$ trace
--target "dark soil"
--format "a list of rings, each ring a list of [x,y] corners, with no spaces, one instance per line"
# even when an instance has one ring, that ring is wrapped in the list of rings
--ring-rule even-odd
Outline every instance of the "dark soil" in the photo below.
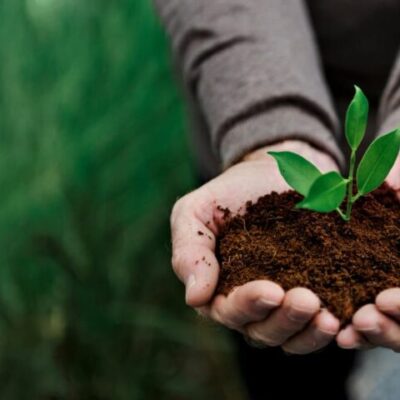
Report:
[[[260,198],[255,204],[247,203],[245,216],[231,216],[226,212],[225,223],[217,244],[217,254],[221,267],[220,280],[217,289],[217,293],[227,294],[235,287],[254,280],[267,279],[276,282],[286,290],[296,287],[307,287],[318,295],[324,305],[345,324],[350,321],[355,311],[365,304],[374,302],[376,295],[386,288],[400,287],[400,203],[396,198],[394,192],[383,185],[379,190],[361,199],[355,204],[350,222],[344,222],[337,213],[322,214],[293,208],[302,197],[293,191],[281,194],[273,193]]]

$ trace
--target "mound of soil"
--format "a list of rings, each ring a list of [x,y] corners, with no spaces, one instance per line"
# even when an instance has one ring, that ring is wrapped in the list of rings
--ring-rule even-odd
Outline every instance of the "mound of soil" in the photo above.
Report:
[[[355,204],[350,222],[343,221],[337,213],[322,214],[294,208],[295,204],[301,200],[301,196],[292,191],[281,194],[273,193],[260,198],[255,204],[247,203],[244,216],[233,216],[226,210],[225,223],[217,243],[217,254],[221,267],[220,278],[217,293],[227,294],[235,287],[254,280],[267,279],[276,282],[286,290],[296,287],[307,287],[318,295],[324,306],[340,319],[343,325],[348,323],[355,311],[365,304],[374,302],[376,295],[387,288],[400,287],[400,204],[393,191],[384,185],[381,188],[361,199]]]

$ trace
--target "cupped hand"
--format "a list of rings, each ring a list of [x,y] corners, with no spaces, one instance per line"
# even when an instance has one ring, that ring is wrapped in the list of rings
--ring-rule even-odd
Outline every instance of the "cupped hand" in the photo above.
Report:
[[[305,354],[319,349],[327,345],[335,336],[339,329],[339,321],[328,311],[321,309],[319,300],[315,294],[305,288],[296,288],[285,293],[281,287],[274,283],[266,280],[253,281],[235,289],[227,296],[219,295],[213,298],[218,279],[219,268],[215,253],[215,244],[222,221],[223,213],[220,208],[228,208],[235,213],[241,211],[248,200],[255,201],[261,196],[273,191],[280,192],[290,189],[280,175],[274,159],[267,155],[267,151],[294,151],[313,162],[323,171],[338,170],[335,162],[327,155],[302,142],[288,141],[276,145],[263,148],[250,154],[241,162],[230,168],[213,180],[182,198],[175,204],[171,217],[171,225],[173,252],[172,263],[175,273],[185,283],[187,304],[195,308],[202,314],[230,328],[241,332],[255,342],[269,346],[282,346],[285,351],[292,353]]]
[[[368,304],[356,312],[352,319],[352,323],[339,333],[336,340],[339,346],[343,348],[370,348],[379,346],[385,347],[400,353],[400,288],[393,288],[381,292],[377,297],[374,304]],[[386,181],[391,187],[396,190],[400,200],[400,156],[397,160]]]

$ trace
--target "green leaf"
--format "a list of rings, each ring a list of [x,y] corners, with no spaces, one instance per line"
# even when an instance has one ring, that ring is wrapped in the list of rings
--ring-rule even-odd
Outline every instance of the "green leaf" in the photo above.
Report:
[[[336,210],[344,200],[346,193],[346,188],[348,180],[344,179],[338,172],[334,171],[320,176],[313,184],[310,189],[309,193],[304,200],[297,204],[295,208],[303,208],[321,212],[330,212]]]
[[[361,89],[355,86],[355,95],[348,108],[346,116],[345,129],[346,138],[350,147],[354,152],[358,148],[365,134],[368,119],[369,105],[368,100],[364,94]]]
[[[383,182],[393,166],[400,151],[400,130],[397,129],[374,140],[368,148],[358,167],[357,176],[358,196],[364,195],[378,188]]]
[[[269,152],[268,154],[272,156],[277,161],[280,172],[283,177],[288,184],[290,186],[299,193],[305,196],[308,194],[311,186],[314,182],[321,174],[317,167],[307,160],[296,153],[290,152]]]

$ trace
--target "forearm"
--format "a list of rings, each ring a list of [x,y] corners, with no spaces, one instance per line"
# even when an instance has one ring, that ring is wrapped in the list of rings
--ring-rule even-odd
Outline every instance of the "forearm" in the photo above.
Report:
[[[339,169],[339,166],[332,156],[323,151],[317,149],[306,142],[300,141],[287,140],[272,145],[264,146],[245,155],[241,161],[245,162],[248,161],[264,161],[276,166],[276,161],[271,157],[267,155],[267,152],[272,151],[290,151],[298,154],[311,161],[324,172],[326,172]]]
[[[334,133],[338,131],[336,117],[320,70],[318,56],[306,10],[301,0],[255,0],[251,2],[243,0],[216,0],[212,2],[204,0],[155,0],[172,40],[176,56],[183,72],[183,78],[190,95],[206,120],[213,146],[225,167],[237,161],[251,150],[286,139],[304,140],[330,154],[338,161],[342,155],[335,144]]]
[[[400,128],[400,50],[399,52],[396,61],[393,67],[382,97],[379,113],[379,134],[383,134],[394,129]]]

